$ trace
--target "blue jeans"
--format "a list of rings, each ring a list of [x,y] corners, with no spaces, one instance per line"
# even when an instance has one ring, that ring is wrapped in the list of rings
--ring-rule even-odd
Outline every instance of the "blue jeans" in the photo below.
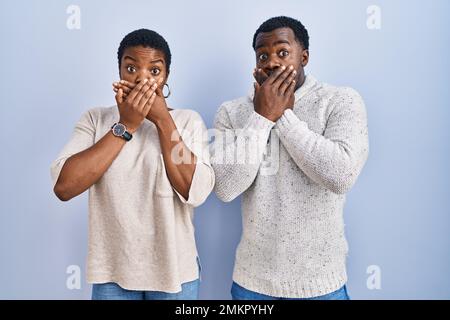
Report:
[[[232,299],[235,300],[350,300],[350,297],[348,295],[347,290],[345,285],[336,291],[328,294],[316,297],[308,298],[285,298],[273,297],[268,295],[262,294],[246,289],[234,282],[233,282],[231,290]]]
[[[99,284],[93,284],[92,291],[92,300],[197,300],[200,280],[198,279],[193,281],[184,283],[182,285],[182,291],[175,293],[170,293],[158,291],[140,291],[124,289],[117,284],[112,282]]]

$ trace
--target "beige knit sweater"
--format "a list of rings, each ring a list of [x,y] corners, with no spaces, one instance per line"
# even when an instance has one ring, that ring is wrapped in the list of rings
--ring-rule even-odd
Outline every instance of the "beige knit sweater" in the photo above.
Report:
[[[221,200],[230,201],[243,193],[242,204],[243,234],[237,250],[233,278],[235,282],[248,289],[271,296],[308,298],[323,295],[338,289],[346,283],[346,257],[348,249],[344,231],[343,211],[346,193],[355,182],[368,156],[368,132],[365,106],[360,95],[352,88],[336,87],[319,82],[308,74],[304,83],[295,93],[295,102],[293,110],[287,109],[279,120],[275,123],[256,113],[252,102],[253,92],[249,96],[224,103],[217,112],[214,126],[224,137],[216,137],[211,161],[216,175],[215,191]]]
[[[185,143],[198,159],[187,202],[172,186],[166,174],[156,127],[152,122],[146,120],[133,135],[133,139],[125,145],[103,177],[89,189],[89,233],[87,267],[87,282],[92,283],[115,282],[125,289],[161,291],[174,293],[181,290],[181,284],[198,278],[197,253],[194,235],[193,218],[194,208],[204,202],[214,187],[214,174],[209,162],[206,128],[199,114],[191,110],[178,109],[169,111]],[[119,118],[117,106],[107,108],[98,108],[90,110],[83,115],[77,124],[71,138],[51,167],[51,173],[54,185],[66,160],[72,155],[88,148],[102,138]]]

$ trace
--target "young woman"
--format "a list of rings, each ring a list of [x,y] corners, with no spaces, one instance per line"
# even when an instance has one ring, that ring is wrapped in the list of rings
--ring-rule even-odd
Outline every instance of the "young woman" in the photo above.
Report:
[[[214,174],[209,162],[206,128],[199,114],[191,110],[169,108],[166,103],[167,94],[163,94],[170,71],[171,57],[169,46],[163,37],[151,30],[141,29],[129,33],[121,42],[118,51],[120,81],[113,84],[117,105],[107,108],[97,108],[87,111],[78,122],[70,140],[51,167],[55,195],[64,202],[89,189],[89,246],[87,264],[87,281],[93,284],[92,299],[197,299],[198,293],[200,266],[194,236],[193,209],[205,201],[214,186]]]

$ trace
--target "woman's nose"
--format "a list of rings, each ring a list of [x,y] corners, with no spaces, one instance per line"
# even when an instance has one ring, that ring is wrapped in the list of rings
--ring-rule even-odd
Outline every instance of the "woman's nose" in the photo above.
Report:
[[[136,83],[139,83],[145,79],[147,79],[149,81],[151,78],[149,74],[150,73],[145,72],[141,72],[137,75],[136,79]]]

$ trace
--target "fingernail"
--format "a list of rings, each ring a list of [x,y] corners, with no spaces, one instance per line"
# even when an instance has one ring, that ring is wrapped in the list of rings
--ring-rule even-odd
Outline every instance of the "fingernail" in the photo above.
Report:
[[[291,71],[293,69],[293,65],[292,64],[289,68]]]
[[[287,68],[284,66],[282,66],[281,69],[284,70]]]
[[[294,76],[297,72],[295,69],[293,72]]]
[[[153,77],[150,81],[151,83],[155,82],[155,79]]]

